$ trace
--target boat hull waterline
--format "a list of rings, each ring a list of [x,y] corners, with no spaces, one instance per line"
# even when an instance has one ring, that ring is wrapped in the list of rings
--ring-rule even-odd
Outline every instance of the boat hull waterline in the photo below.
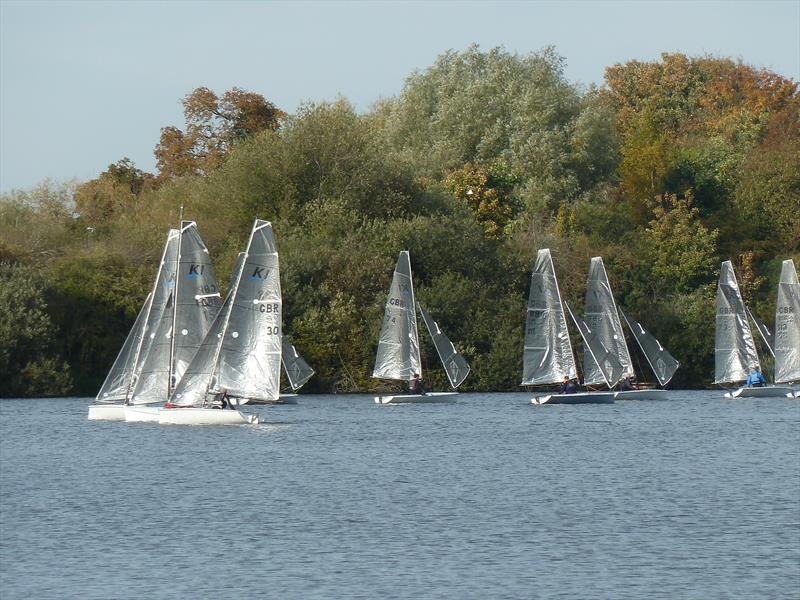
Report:
[[[662,400],[667,399],[669,395],[666,389],[643,389],[641,390],[625,390],[616,392],[615,396],[615,400]]]
[[[784,397],[789,396],[795,392],[792,388],[787,386],[767,386],[763,387],[743,387],[731,392],[725,393],[725,398],[731,399],[742,398]]]
[[[571,394],[554,394],[535,397],[530,402],[535,405],[556,404],[607,404],[614,403],[615,392],[611,391],[607,392],[590,392]]]
[[[230,425],[259,424],[258,416],[254,414],[244,413],[238,410],[205,408],[187,407],[183,408],[163,408],[159,411],[158,422],[163,425]]]
[[[145,422],[158,423],[159,421],[160,406],[148,406],[144,405],[132,406],[130,405],[125,407],[125,422]]]
[[[88,415],[88,420],[125,421],[125,405],[121,404],[93,404],[89,406]]]
[[[429,392],[424,394],[405,394],[376,396],[374,399],[376,404],[396,404],[419,403],[436,403],[455,402],[458,392]]]

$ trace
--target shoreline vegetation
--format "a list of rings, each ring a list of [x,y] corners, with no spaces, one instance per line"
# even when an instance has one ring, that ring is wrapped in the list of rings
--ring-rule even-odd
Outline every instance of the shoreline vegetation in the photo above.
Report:
[[[290,115],[261,95],[234,88],[220,95],[201,86],[183,98],[185,124],[162,128],[155,150],[157,173],[145,173],[124,157],[89,182],[44,183],[0,198],[0,397],[94,396],[114,360],[149,289],[167,230],[177,224],[181,205],[186,218],[196,221],[221,282],[226,281],[255,216],[273,222],[281,263],[285,333],[317,373],[303,390],[308,393],[367,393],[400,389],[371,377],[386,292],[398,250],[411,251],[417,298],[436,318],[473,368],[464,392],[519,391],[525,311],[531,270],[538,248],[550,247],[564,298],[582,313],[589,258],[602,255],[617,303],[649,329],[681,363],[670,388],[701,389],[710,386],[714,370],[714,292],[720,261],[732,259],[745,303],[771,327],[782,259],[800,260],[800,95],[797,81],[726,58],[667,54],[652,62],[631,61],[608,67],[602,87],[585,89],[564,79],[564,59],[552,48],[525,55],[473,47],[440,55],[432,66],[409,75],[401,93],[359,114],[346,99],[304,105]],[[447,381],[429,340],[422,347],[426,389],[447,389]]]

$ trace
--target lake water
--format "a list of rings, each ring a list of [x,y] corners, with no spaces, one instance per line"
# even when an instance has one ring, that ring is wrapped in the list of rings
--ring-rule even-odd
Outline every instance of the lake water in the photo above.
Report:
[[[298,405],[260,408],[265,425],[191,428],[87,421],[88,399],[0,400],[0,597],[4,600],[38,598],[124,599],[159,598],[451,598],[456,599],[551,598],[779,599],[800,597],[800,401],[779,399],[724,400],[719,392],[676,392],[670,401],[631,401],[609,405],[531,407],[528,394],[462,394],[457,404],[376,406],[368,396],[300,396]]]

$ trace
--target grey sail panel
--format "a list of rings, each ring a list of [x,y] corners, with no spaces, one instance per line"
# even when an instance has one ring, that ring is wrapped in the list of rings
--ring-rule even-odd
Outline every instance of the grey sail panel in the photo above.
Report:
[[[593,257],[590,262],[586,291],[584,320],[591,330],[594,336],[602,342],[605,348],[616,355],[624,370],[623,375],[634,376],[632,361],[625,340],[624,334],[613,295],[604,265],[601,257]],[[605,378],[589,351],[584,351],[584,379],[586,385],[596,385],[605,383]]]
[[[230,315],[231,303],[233,289],[228,294],[212,325],[170,398],[170,404],[177,406],[190,406],[201,407],[207,402],[209,390],[215,387],[216,364],[220,349],[223,331]]]
[[[609,388],[613,388],[619,381],[625,373],[625,369],[619,361],[618,355],[614,350],[607,347],[604,343],[592,330],[587,323],[581,319],[576,317],[568,304],[564,303],[572,319],[579,330],[585,346],[600,369],[603,379],[601,383],[605,383]]]
[[[206,335],[220,307],[220,298],[218,286],[208,251],[199,234],[195,222],[185,221],[181,223],[180,253],[177,283],[177,303],[174,309],[175,327],[174,345],[172,353],[172,389],[177,385]]]
[[[748,307],[746,307],[746,311],[756,328],[770,353],[774,356],[774,335],[769,330],[765,323],[756,317]]]
[[[149,349],[145,360],[133,390],[130,402],[136,404],[163,403],[168,399],[169,393],[170,357],[172,341],[173,306],[173,296],[169,296],[167,303],[161,312],[162,317],[156,330],[150,334]]]
[[[776,312],[775,337],[775,383],[800,382],[800,286],[793,260],[784,260],[782,266],[781,277],[779,282]]]
[[[242,404],[252,400],[277,400],[279,396],[282,328],[281,323],[282,304],[278,255],[271,223],[257,219],[252,230],[243,267],[233,293],[231,313],[224,331],[218,362],[218,387],[226,389],[230,395],[238,398]]]
[[[148,295],[122,347],[97,395],[97,402],[106,403],[124,403],[127,399],[134,376],[137,350],[142,342],[146,320],[150,308],[152,293]]]
[[[380,378],[410,381],[416,373],[421,375],[418,332],[416,320],[415,303],[409,253],[401,250],[395,269],[385,309],[384,318],[377,351],[373,377]]]
[[[438,325],[427,312],[423,309],[421,305],[417,304],[426,326],[430,334],[440,359],[449,379],[451,386],[455,389],[465,380],[469,373],[470,367],[464,358],[457,350],[447,336],[443,333]]]
[[[638,322],[630,317],[622,310],[623,316],[634,338],[637,342],[659,382],[661,386],[666,386],[673,376],[679,366],[679,362],[661,345],[659,341]]]
[[[575,378],[577,374],[563,306],[551,255],[549,249],[540,249],[538,253],[532,273],[530,290],[527,308],[526,327],[524,341],[522,385],[537,385],[563,382],[564,377]]]
[[[297,390],[301,387],[313,376],[315,372],[299,354],[293,345],[283,335],[281,358],[286,376],[293,391]]]
[[[746,380],[753,366],[759,364],[754,342],[747,318],[747,314],[741,297],[737,281],[730,261],[724,261],[721,266],[716,297],[715,362],[715,383],[732,383]]]

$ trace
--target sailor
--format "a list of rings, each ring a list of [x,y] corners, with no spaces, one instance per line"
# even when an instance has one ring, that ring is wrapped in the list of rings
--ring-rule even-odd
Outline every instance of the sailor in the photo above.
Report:
[[[217,408],[224,409],[228,408],[229,404],[229,397],[227,391],[228,390],[222,387],[216,395],[212,404],[212,408]]]
[[[424,394],[424,390],[421,381],[419,373],[414,373],[413,378],[409,382],[409,394],[417,394],[421,395]]]
[[[576,384],[566,375],[562,384],[559,391],[560,394],[572,394],[577,393],[578,389]]]
[[[748,377],[746,383],[747,387],[762,387],[766,385],[766,379],[760,371],[759,365],[754,365],[751,372]]]
[[[620,387],[621,391],[630,391],[634,389],[634,387],[631,381],[631,377],[627,375],[621,380]]]

